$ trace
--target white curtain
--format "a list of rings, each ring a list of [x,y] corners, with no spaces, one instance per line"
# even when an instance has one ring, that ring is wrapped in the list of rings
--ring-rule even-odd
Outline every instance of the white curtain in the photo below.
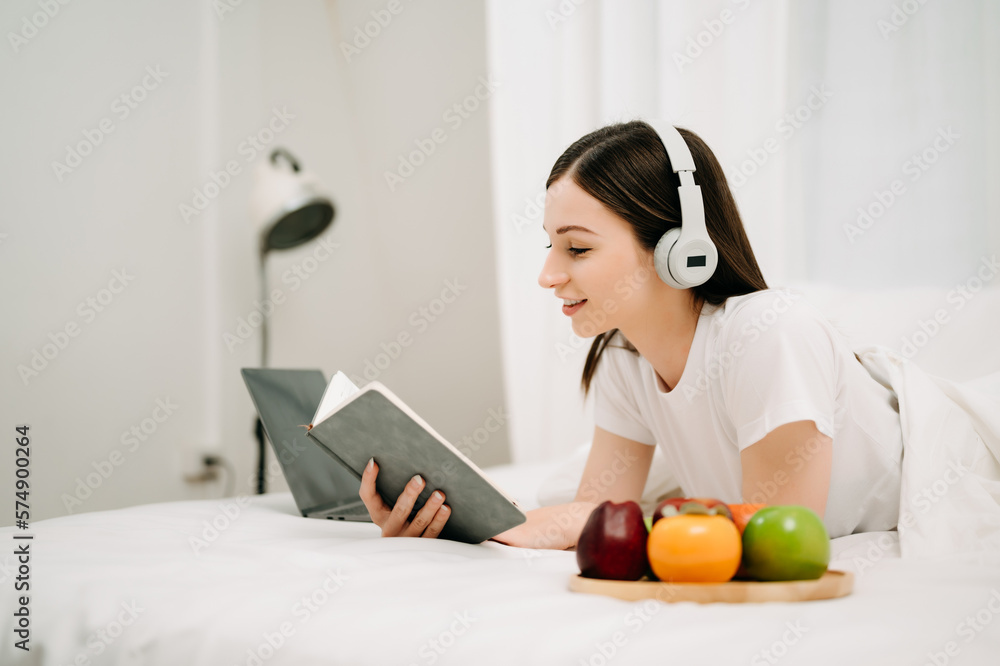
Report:
[[[922,2],[918,0],[734,0],[730,1],[578,0],[487,0],[490,69],[501,87],[491,100],[495,211],[507,397],[513,458],[520,463],[560,457],[592,436],[590,405],[583,404],[578,382],[590,340],[575,338],[552,293],[536,284],[548,241],[541,229],[545,178],[558,155],[581,135],[610,122],[657,116],[699,133],[715,151],[734,188],[748,234],[769,286],[806,282],[858,288],[950,287],[974,274],[982,259],[1000,250],[1000,47],[1000,4],[989,0]]]

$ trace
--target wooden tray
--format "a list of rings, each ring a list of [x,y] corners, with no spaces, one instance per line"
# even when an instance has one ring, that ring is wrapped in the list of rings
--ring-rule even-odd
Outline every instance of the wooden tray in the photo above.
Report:
[[[849,595],[853,589],[854,573],[828,570],[821,578],[815,580],[774,582],[732,581],[725,583],[669,583],[657,581],[619,581],[587,578],[577,575],[571,577],[569,584],[570,591],[604,595],[628,601],[653,599],[665,602],[732,603],[791,602],[839,598]]]

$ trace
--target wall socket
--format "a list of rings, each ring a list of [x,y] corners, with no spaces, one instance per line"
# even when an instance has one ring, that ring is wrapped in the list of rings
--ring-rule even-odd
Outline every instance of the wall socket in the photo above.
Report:
[[[185,481],[190,484],[209,483],[219,478],[219,468],[221,464],[221,459],[219,455],[206,449],[196,449],[192,448],[184,452],[182,464],[182,474]]]

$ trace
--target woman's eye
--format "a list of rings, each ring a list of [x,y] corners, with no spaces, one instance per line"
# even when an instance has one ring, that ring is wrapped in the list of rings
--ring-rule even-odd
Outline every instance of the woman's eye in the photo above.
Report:
[[[583,255],[592,248],[577,248],[571,247],[566,250],[571,254],[577,256]],[[554,246],[550,243],[549,245],[545,246],[546,249],[550,249]]]

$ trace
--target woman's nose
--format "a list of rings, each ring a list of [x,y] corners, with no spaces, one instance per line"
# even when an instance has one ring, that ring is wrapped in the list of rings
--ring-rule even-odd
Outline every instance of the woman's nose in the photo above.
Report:
[[[554,288],[561,284],[565,283],[568,279],[568,275],[552,263],[551,254],[546,260],[538,277],[538,283],[543,288]]]

